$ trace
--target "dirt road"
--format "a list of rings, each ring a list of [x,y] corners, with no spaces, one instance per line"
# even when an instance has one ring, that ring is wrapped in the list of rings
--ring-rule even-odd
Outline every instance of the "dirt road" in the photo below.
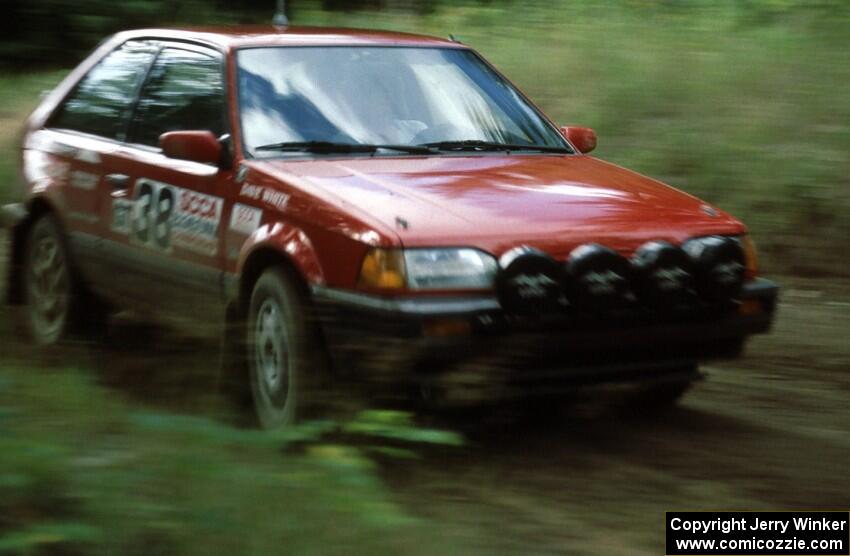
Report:
[[[774,334],[752,341],[747,359],[706,368],[710,376],[685,397],[680,407],[657,416],[604,414],[591,418],[567,418],[557,421],[515,422],[507,426],[493,426],[472,435],[472,448],[448,461],[426,461],[404,469],[392,483],[415,509],[466,533],[493,554],[659,554],[663,543],[664,510],[847,509],[850,505],[850,353],[850,299],[846,283],[825,289],[823,283],[785,280],[786,292]]]
[[[847,509],[850,505],[850,367],[850,283],[786,279],[775,333],[752,341],[746,358],[733,363],[708,367],[709,378],[694,389],[676,409],[657,415],[622,414],[607,410],[604,403],[595,411],[546,418],[515,415],[514,411],[482,410],[460,417],[440,417],[442,424],[465,431],[470,444],[454,453],[426,454],[422,460],[389,467],[384,474],[398,500],[414,514],[426,516],[488,554],[656,555],[662,552],[664,510]],[[110,388],[139,404],[195,413],[215,413],[214,394],[208,370],[216,365],[214,344],[135,324],[118,324],[110,349],[98,351],[73,347],[59,355],[38,354],[15,339],[6,307],[0,315],[0,365],[25,359],[47,365],[64,365],[69,353],[91,367]]]

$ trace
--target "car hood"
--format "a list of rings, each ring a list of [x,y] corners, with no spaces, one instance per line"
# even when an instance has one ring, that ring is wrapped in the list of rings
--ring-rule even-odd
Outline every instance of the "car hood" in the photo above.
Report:
[[[598,242],[627,254],[647,240],[660,239],[679,244],[689,237],[718,233],[733,234],[744,232],[740,222],[698,199],[659,182],[589,156],[513,155],[496,155],[388,158],[380,157],[339,160],[265,161],[259,163],[279,180],[304,189],[322,189],[329,198],[336,198],[340,206],[386,232],[392,230],[405,246],[474,246],[498,255],[516,245],[527,244],[562,258],[580,243]]]

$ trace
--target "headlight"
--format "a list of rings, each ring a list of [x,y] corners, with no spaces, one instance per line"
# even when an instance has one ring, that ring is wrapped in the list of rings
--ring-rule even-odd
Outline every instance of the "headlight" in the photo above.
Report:
[[[454,248],[450,249],[413,249],[403,251],[406,265],[408,286],[412,289],[484,289],[493,287],[498,265],[495,258],[484,252],[469,248]]]
[[[497,261],[487,253],[469,248],[452,248],[399,250],[374,248],[368,252],[362,264],[358,285],[362,287],[384,289],[400,289],[406,286],[411,289],[484,289],[493,287],[498,265]]]

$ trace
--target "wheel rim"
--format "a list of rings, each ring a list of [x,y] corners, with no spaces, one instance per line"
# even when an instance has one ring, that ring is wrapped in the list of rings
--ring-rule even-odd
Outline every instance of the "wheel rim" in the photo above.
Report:
[[[277,410],[283,410],[287,404],[290,387],[290,352],[288,348],[286,337],[286,326],[281,308],[274,299],[266,299],[260,306],[256,316],[254,341],[256,379],[260,393],[269,406]]]
[[[48,230],[42,230],[34,236],[29,256],[29,264],[27,281],[29,309],[35,334],[43,342],[54,342],[61,333],[67,316],[69,292],[68,270],[62,246],[58,238]]]

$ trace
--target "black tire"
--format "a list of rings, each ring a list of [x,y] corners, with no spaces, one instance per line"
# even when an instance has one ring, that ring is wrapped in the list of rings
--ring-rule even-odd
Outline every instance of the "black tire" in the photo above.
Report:
[[[100,337],[104,334],[109,312],[106,306],[85,288],[75,271],[75,266],[65,238],[57,221],[51,214],[44,214],[36,219],[29,228],[25,242],[21,277],[25,305],[24,320],[29,336],[39,345],[47,346],[54,345],[74,335],[87,338]]]
[[[54,218],[48,214],[39,218],[31,225],[26,239],[22,272],[23,290],[26,309],[24,313],[27,331],[32,339],[39,345],[54,345],[67,336],[70,328],[76,303],[76,289],[70,268],[69,255],[64,239]]]
[[[251,296],[246,325],[246,352],[249,370],[249,380],[254,412],[258,423],[263,428],[270,428],[294,424],[306,402],[307,384],[317,373],[306,304],[285,269],[281,267],[274,267],[265,271],[256,282]]]

